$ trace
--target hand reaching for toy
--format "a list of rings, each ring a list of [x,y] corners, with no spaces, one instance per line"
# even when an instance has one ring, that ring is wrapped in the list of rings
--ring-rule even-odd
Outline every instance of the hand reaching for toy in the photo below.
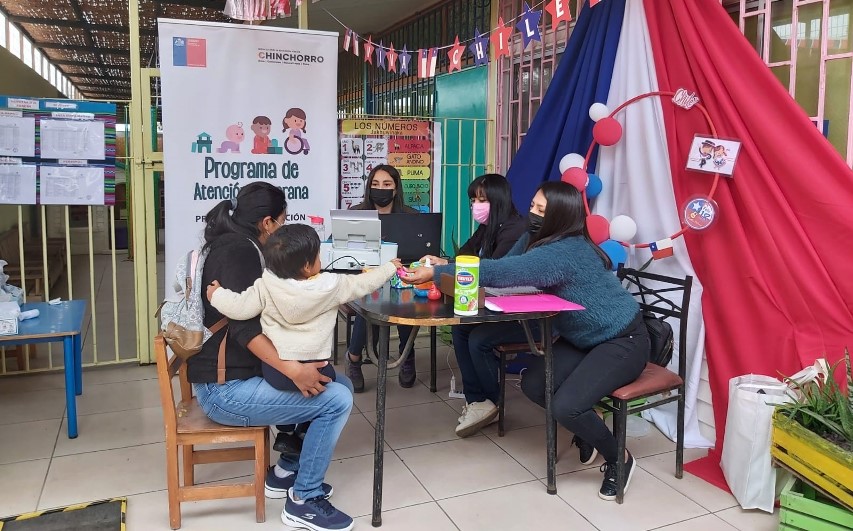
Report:
[[[398,270],[402,268],[403,267],[402,263],[399,258],[396,258],[391,260],[391,264],[392,262],[397,270]]]
[[[434,272],[433,268],[420,267],[413,269],[405,269],[405,275],[401,277],[401,280],[406,283],[415,285],[427,283],[432,281]]]
[[[207,288],[206,294],[208,300],[209,302],[212,298],[214,292],[221,287],[221,284],[216,280],[214,280]]]

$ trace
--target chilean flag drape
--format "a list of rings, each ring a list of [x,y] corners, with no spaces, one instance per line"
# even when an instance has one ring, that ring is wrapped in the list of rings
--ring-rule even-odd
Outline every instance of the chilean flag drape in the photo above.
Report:
[[[834,361],[842,357],[844,345],[853,345],[853,246],[853,222],[847,213],[853,203],[853,172],[764,64],[718,2],[685,0],[606,0],[591,8],[585,4],[542,105],[508,173],[517,205],[526,206],[540,181],[559,179],[558,160],[569,152],[585,153],[593,137],[587,109],[596,100],[613,109],[630,98],[651,91],[694,90],[707,109],[720,137],[739,139],[743,144],[733,179],[722,179],[714,197],[719,206],[717,225],[703,232],[690,232],[673,241],[674,257],[653,262],[649,271],[675,276],[694,275],[694,287],[689,320],[686,446],[714,448],[707,459],[688,464],[687,469],[718,485],[725,486],[718,465],[725,429],[729,379],[742,374],[790,375],[822,356]],[[701,112],[682,109],[658,98],[646,98],[616,115],[625,130],[621,142],[598,150],[597,171],[605,186],[592,208],[609,219],[621,214],[632,216],[639,225],[635,243],[650,243],[676,232],[681,227],[678,208],[694,195],[709,193],[712,176],[684,170],[693,135],[710,133]],[[709,441],[699,433],[697,405],[703,354],[707,359],[717,441]],[[659,408],[649,415],[663,432],[675,438],[674,409]],[[646,248],[630,252],[629,264],[639,266],[651,256]],[[618,39],[615,49],[607,45]]]

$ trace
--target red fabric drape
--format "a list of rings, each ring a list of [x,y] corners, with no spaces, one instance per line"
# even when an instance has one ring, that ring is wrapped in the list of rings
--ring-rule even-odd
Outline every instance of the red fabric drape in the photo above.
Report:
[[[692,264],[704,287],[703,310],[706,327],[706,345],[718,443],[708,459],[718,464],[725,429],[729,378],[743,374],[790,375],[821,356],[835,361],[842,356],[844,346],[853,344],[853,222],[849,213],[853,205],[853,173],[765,65],[716,0],[644,0],[660,91],[695,90],[708,110],[720,136],[740,139],[743,144],[733,180],[723,180],[714,198],[720,206],[717,225],[703,233],[688,233],[685,237]],[[712,177],[684,170],[693,134],[709,132],[701,113],[663,105],[677,205],[685,203],[693,194],[708,194]],[[709,470],[719,475],[719,467],[700,463],[691,470],[717,484]]]

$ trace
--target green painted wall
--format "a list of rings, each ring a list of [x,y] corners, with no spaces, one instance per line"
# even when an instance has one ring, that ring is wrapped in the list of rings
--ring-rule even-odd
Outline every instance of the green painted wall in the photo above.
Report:
[[[453,241],[460,245],[470,237],[474,228],[467,195],[467,187],[472,180],[486,171],[486,160],[488,71],[487,67],[465,68],[455,73],[441,75],[436,78],[436,93],[435,118],[442,126],[442,191],[441,206],[444,218],[443,250],[450,255],[454,254]]]

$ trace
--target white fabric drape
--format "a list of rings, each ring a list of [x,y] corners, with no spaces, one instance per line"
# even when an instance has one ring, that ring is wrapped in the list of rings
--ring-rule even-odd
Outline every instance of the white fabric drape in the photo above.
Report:
[[[662,106],[673,104],[658,97],[650,97],[630,105],[616,116],[624,131],[622,139],[612,147],[600,147],[597,171],[603,182],[603,192],[594,200],[593,211],[610,219],[623,214],[632,217],[637,223],[638,231],[632,243],[646,243],[667,237],[680,229],[678,206],[675,202]],[[634,96],[658,90],[655,66],[642,0],[628,0],[607,104],[611,111]],[[677,277],[694,276],[688,322],[685,447],[709,447],[714,445],[700,434],[696,404],[704,347],[704,327],[701,308],[702,286],[692,267],[683,238],[673,240],[674,256],[653,262],[648,268],[650,272]],[[646,412],[645,417],[651,420],[672,440],[676,437],[676,402]],[[629,250],[628,265],[638,268],[652,256],[648,249]],[[677,355],[669,367],[677,371]],[[678,341],[677,322],[673,322],[673,327]]]

